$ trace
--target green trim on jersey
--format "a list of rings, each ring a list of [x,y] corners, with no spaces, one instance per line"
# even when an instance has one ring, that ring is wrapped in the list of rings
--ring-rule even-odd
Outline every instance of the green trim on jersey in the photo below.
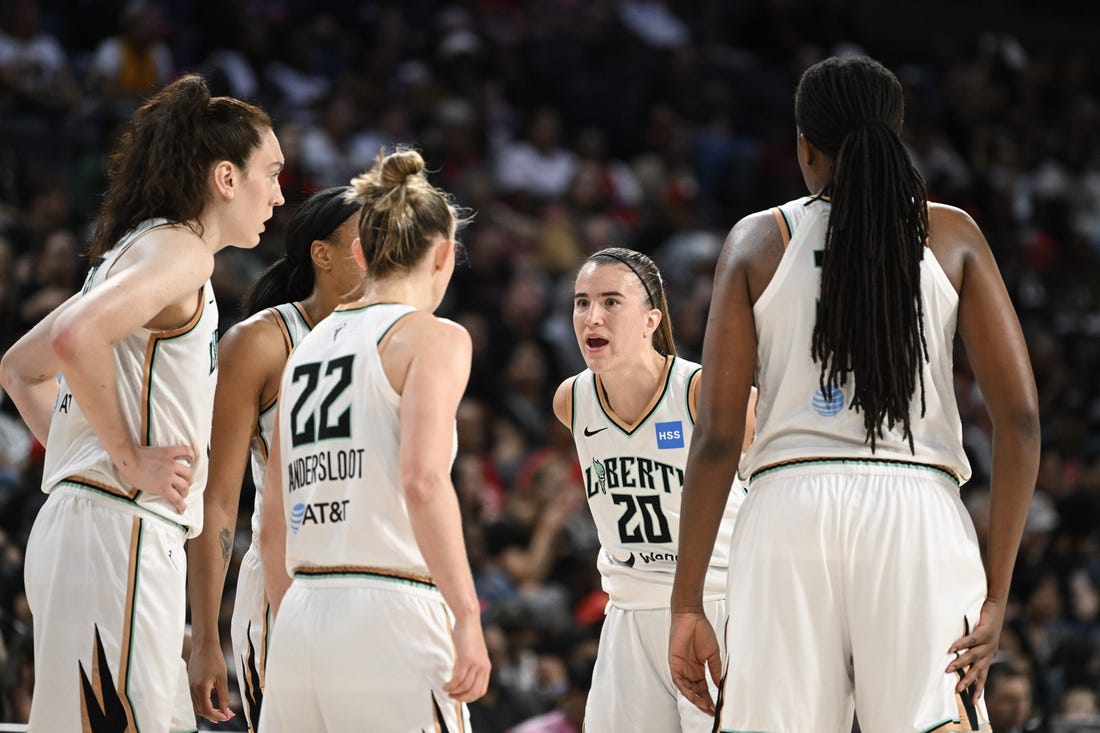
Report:
[[[152,446],[152,429],[153,379],[159,346],[164,342],[175,340],[186,336],[194,331],[202,320],[207,303],[205,299],[205,285],[204,292],[198,313],[190,327],[177,333],[170,331],[151,334],[152,352],[149,363],[149,370],[146,376],[147,384],[146,425],[145,446]],[[160,335],[166,333],[171,335]]]
[[[264,416],[276,408],[278,404],[278,397],[276,397],[268,408],[259,412],[256,423],[257,429],[257,436],[262,444],[265,455],[269,455],[270,449],[270,445],[268,439],[264,434],[263,421]]]
[[[393,320],[389,325],[384,328],[376,341],[376,346],[381,344],[387,335],[396,325],[400,321],[416,312],[416,309],[414,309],[403,313]]]
[[[409,305],[404,303],[392,302],[379,302],[377,303],[370,303],[355,307],[338,307],[332,311],[332,314],[345,314],[354,313],[377,306],[390,305]],[[407,306],[411,308],[413,306]]]

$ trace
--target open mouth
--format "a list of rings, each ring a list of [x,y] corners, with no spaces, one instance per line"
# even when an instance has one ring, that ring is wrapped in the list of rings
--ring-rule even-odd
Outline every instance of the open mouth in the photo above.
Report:
[[[586,345],[590,348],[595,349],[602,348],[610,342],[606,339],[599,337],[588,337],[586,340]]]

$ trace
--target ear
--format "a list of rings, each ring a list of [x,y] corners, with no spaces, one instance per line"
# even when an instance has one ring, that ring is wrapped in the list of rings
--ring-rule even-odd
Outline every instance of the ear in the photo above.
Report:
[[[330,249],[326,243],[320,240],[315,240],[311,243],[310,250],[310,255],[312,263],[317,267],[323,270],[327,271],[332,269],[333,265]]]
[[[357,237],[353,240],[351,248],[353,257],[355,260],[358,267],[365,273],[367,269],[367,265],[360,238]]]
[[[212,176],[215,192],[227,200],[233,200],[237,187],[239,172],[236,166],[229,161],[224,160],[219,162],[213,167]]]
[[[805,163],[809,166],[813,166],[819,154],[819,152],[800,130],[797,135],[797,145],[800,156]]]
[[[443,270],[449,257],[453,251],[455,244],[453,239],[447,238],[442,238],[436,246],[433,255],[433,271],[439,271]]]
[[[649,338],[655,333],[659,326],[663,317],[660,309],[655,308],[648,310],[645,332],[645,337]]]

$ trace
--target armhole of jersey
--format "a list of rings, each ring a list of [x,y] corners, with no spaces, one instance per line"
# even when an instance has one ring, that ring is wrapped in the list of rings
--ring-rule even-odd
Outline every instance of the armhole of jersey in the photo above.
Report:
[[[277,307],[271,307],[266,310],[275,316],[273,319],[283,338],[284,344],[288,358],[294,347],[293,339],[290,332],[289,325],[286,321],[285,317]]]
[[[783,241],[783,246],[785,250],[789,245],[793,234],[790,223],[781,207],[773,207],[771,211],[778,224]]]
[[[687,399],[687,411],[693,427],[697,416],[697,408],[693,404],[692,397],[697,385],[701,379],[702,367],[698,367],[691,375],[688,380]]]
[[[580,374],[574,374],[569,381],[569,393],[565,395],[565,414],[569,416],[569,431],[570,435],[576,435],[576,381]]]
[[[418,310],[411,310],[395,319],[383,332],[377,341],[377,348],[379,356],[381,356],[389,341],[409,317],[415,314]]]
[[[305,326],[307,331],[311,331],[315,328],[316,324],[309,319],[304,307],[300,302],[292,302],[290,305],[294,308]]]

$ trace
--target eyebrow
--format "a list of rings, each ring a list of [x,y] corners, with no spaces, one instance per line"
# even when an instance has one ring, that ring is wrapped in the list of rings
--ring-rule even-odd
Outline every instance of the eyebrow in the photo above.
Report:
[[[625,298],[622,292],[615,291],[605,291],[597,294],[599,297],[616,296],[621,298]],[[582,292],[578,292],[574,294],[574,299],[585,297],[589,297],[587,293]]]
[[[270,162],[268,168],[277,171],[281,171],[285,165],[285,161],[276,160]]]

